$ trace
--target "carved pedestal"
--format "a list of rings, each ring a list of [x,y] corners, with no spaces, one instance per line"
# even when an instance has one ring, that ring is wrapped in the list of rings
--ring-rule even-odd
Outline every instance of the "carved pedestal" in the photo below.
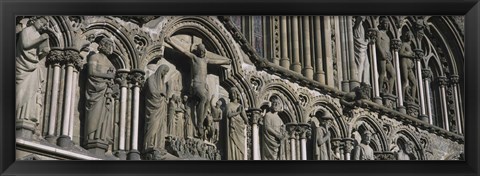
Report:
[[[16,124],[16,136],[17,138],[32,139],[32,137],[35,132],[36,123],[29,120],[23,119],[17,119]]]
[[[106,151],[107,151],[108,147],[108,142],[101,140],[88,140],[86,145],[85,148],[92,153],[98,156],[104,156]]]
[[[383,105],[386,107],[390,108],[391,109],[396,109],[396,98],[398,98],[394,95],[390,94],[382,94],[383,101]]]
[[[419,113],[419,105],[415,103],[411,102],[405,102],[405,105],[407,110],[407,114],[414,117],[418,117]]]

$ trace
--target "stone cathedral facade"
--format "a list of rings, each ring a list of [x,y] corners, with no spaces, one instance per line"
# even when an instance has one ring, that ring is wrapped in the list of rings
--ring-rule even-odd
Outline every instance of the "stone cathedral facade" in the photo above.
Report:
[[[18,16],[17,20],[16,83],[16,155],[18,160],[464,160],[464,40],[463,17],[459,16]]]

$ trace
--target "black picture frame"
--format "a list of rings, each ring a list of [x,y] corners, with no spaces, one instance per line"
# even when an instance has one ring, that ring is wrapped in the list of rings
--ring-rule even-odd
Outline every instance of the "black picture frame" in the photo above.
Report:
[[[83,1],[77,0],[41,0],[37,1],[25,0],[0,0],[1,21],[0,26],[1,33],[0,42],[1,64],[0,89],[1,110],[0,125],[0,172],[2,176],[13,175],[210,175],[352,175],[407,175],[411,176],[420,175],[458,175],[471,176],[479,174],[479,119],[478,88],[479,80],[478,76],[480,41],[479,35],[480,27],[480,5],[479,0],[335,0],[263,0],[259,1],[247,0],[232,0],[228,1],[216,0],[195,1],[191,0],[165,0],[161,1],[131,0],[94,0]],[[465,15],[465,106],[465,124],[466,128],[465,143],[465,161],[411,161],[407,162],[393,161],[373,161],[369,162],[343,161],[202,161],[45,161],[15,161],[15,131],[14,127],[15,91],[14,62],[15,44],[15,15],[21,15],[361,15]]]

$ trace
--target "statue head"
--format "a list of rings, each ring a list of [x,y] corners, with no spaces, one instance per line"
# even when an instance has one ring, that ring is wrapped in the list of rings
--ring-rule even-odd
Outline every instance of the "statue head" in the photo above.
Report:
[[[414,36],[413,32],[409,31],[408,31],[404,32],[404,33],[402,37],[404,42],[409,42],[413,40]]]
[[[159,66],[158,71],[160,71],[161,76],[164,77],[169,71],[169,67],[167,65],[163,64]]]
[[[188,100],[188,95],[183,95],[182,100],[185,104]]]
[[[271,106],[271,110],[274,112],[278,112],[282,110],[283,106],[282,101],[277,95],[274,95],[270,97]]]
[[[233,87],[230,89],[230,96],[229,94],[230,101],[235,101],[240,100],[240,93],[238,89],[239,88]]]
[[[195,48],[194,53],[197,57],[204,58],[206,54],[206,49],[204,44],[201,43],[196,45],[196,50]]]
[[[379,22],[378,29],[381,30],[388,30],[389,26],[389,22],[387,17],[383,16],[379,18]]]
[[[370,145],[369,144],[371,140],[372,133],[367,129],[365,129],[362,134],[361,136],[362,138],[362,143],[366,145]]]
[[[101,53],[103,53],[107,55],[109,55],[113,53],[113,40],[107,37],[103,37],[99,43],[98,47],[98,51]]]
[[[332,119],[333,121],[333,118],[331,114],[331,113],[326,110],[320,110],[315,113],[315,116],[319,121],[321,125],[326,126]]]
[[[48,26],[48,21],[45,17],[41,16],[42,17],[32,17],[32,19],[30,19],[29,24],[30,25],[34,26],[34,27],[37,31],[42,32],[46,31]]]

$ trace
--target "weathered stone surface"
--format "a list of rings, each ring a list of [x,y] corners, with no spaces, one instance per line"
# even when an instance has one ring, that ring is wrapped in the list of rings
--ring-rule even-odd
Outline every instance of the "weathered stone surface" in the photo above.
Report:
[[[63,18],[43,17],[17,17],[16,96],[16,127],[18,159],[82,159],[159,160],[240,160],[248,159],[277,160],[460,160],[464,158],[463,113],[462,101],[463,79],[458,67],[463,65],[463,45],[453,42],[445,45],[439,38],[450,40],[460,29],[437,28],[433,26],[461,21],[457,18],[425,17],[332,17],[303,17],[298,26],[284,25],[299,22],[297,16],[281,17],[276,16],[255,20],[255,24],[243,17],[185,16],[71,16]],[[53,88],[58,85],[57,103],[53,101]],[[432,99],[418,101],[422,91]],[[239,29],[235,24],[239,22],[251,27]],[[29,147],[38,147],[36,152],[25,151]],[[308,78],[298,71],[309,70]],[[303,28],[309,20],[312,25],[309,29]],[[304,37],[306,33],[313,37],[310,42]],[[396,53],[401,62],[395,64]],[[59,76],[54,80],[55,67]],[[73,86],[69,87],[68,80],[73,80]],[[49,119],[53,111],[56,119]],[[68,68],[72,68],[74,74],[69,74]],[[315,72],[314,80],[311,76],[311,71]],[[400,94],[405,101],[399,102]]]

